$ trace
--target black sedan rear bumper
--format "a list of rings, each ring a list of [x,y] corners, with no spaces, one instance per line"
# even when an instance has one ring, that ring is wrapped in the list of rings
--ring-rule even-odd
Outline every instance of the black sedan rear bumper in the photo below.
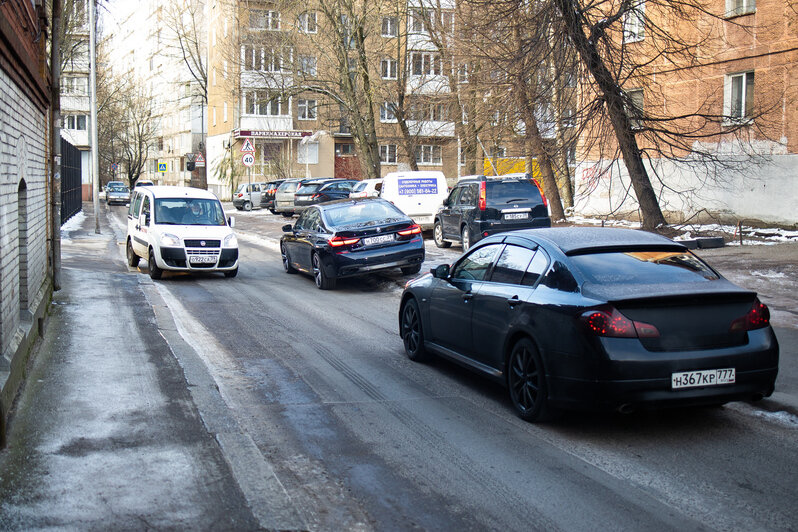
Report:
[[[326,255],[323,260],[325,272],[328,276],[337,278],[355,276],[387,269],[413,266],[421,264],[425,258],[425,251],[422,238],[417,237],[409,241],[394,245],[363,250],[334,252]]]
[[[601,339],[606,358],[598,364],[599,379],[591,380],[581,378],[549,377],[550,397],[553,403],[561,407],[594,410],[608,410],[619,409],[625,411],[696,405],[718,404],[730,401],[758,399],[772,395],[778,371],[779,346],[770,327],[748,332],[748,343],[742,346],[699,351],[653,352],[645,350],[637,339],[607,338]],[[735,368],[736,376],[734,384],[672,389],[672,373],[726,368]]]

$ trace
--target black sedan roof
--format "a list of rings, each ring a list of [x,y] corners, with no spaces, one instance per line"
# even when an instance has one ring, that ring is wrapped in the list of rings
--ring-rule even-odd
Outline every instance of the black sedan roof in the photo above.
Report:
[[[566,255],[575,255],[584,253],[617,250],[622,250],[641,247],[663,249],[684,250],[686,247],[663,236],[639,230],[616,228],[588,227],[562,227],[560,228],[545,228],[514,231],[513,234],[519,236],[527,236],[536,241],[545,241],[550,245],[557,247]]]

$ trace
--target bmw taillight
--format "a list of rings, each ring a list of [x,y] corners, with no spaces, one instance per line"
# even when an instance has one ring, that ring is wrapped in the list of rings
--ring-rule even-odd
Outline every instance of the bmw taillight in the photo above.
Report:
[[[397,234],[402,236],[406,236],[414,234],[420,234],[422,231],[420,227],[416,224],[414,224],[406,229],[398,231]]]
[[[641,322],[631,320],[625,316],[618,310],[609,304],[583,313],[580,317],[580,321],[588,332],[594,335],[606,337],[638,338],[655,338],[660,336],[658,329],[653,325]]]
[[[547,199],[542,188],[536,179],[531,179],[531,180],[535,185],[538,189],[542,199],[543,205],[548,208],[548,204]]]
[[[361,240],[358,238],[345,238],[340,236],[336,236],[329,240],[330,246],[335,247],[340,247],[348,245],[353,245],[359,242]]]
[[[756,297],[753,305],[746,315],[736,319],[731,323],[730,332],[741,332],[763,328],[769,326],[770,315],[769,308]]]
[[[479,184],[479,191],[478,206],[480,211],[486,211],[486,182],[482,180]]]

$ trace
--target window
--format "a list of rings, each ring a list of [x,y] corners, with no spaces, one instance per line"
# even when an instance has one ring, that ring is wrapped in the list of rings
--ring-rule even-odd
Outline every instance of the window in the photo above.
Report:
[[[397,37],[397,28],[398,26],[397,17],[382,17],[382,24],[381,35],[384,37]]]
[[[250,29],[270,30],[275,31],[280,30],[280,14],[278,11],[266,10],[252,10],[250,13]]]
[[[228,105],[226,101],[223,104],[223,122],[227,122],[228,120]]]
[[[354,33],[352,27],[352,23],[347,15],[340,15],[341,27],[341,35],[342,41],[344,48],[349,49],[354,49],[356,44]]]
[[[292,54],[292,50],[288,47],[284,48],[264,48],[254,47],[250,45],[245,45],[241,47],[241,59],[245,70],[252,71],[256,71],[279,72],[285,70],[289,66]]]
[[[422,145],[416,147],[415,154],[416,163],[423,164],[442,165],[442,148],[438,145]]]
[[[458,148],[459,155],[458,157],[460,166],[465,166],[467,161],[467,157],[466,152],[467,151],[462,148]]]
[[[466,185],[463,189],[458,199],[458,203],[461,205],[470,206],[476,206],[477,202],[478,193],[475,185]]]
[[[533,257],[535,252],[527,248],[512,245],[508,245],[502,252],[497,261],[492,271],[490,281],[499,283],[512,284],[520,284]]]
[[[79,130],[83,131],[87,130],[87,115],[66,115],[64,118],[66,129],[73,130]]]
[[[562,116],[562,125],[567,128],[571,128],[576,127],[576,123],[575,112],[574,110],[569,108],[564,110]]]
[[[382,59],[381,62],[381,75],[382,79],[397,79],[397,74],[398,64],[397,60],[393,59]]]
[[[441,28],[444,34],[449,34],[453,33],[454,27],[454,12],[441,12]]]
[[[502,246],[502,244],[492,244],[480,248],[474,251],[462,259],[455,267],[452,276],[453,279],[472,280],[481,280],[485,279],[494,257],[498,251]]]
[[[308,12],[301,14],[298,18],[298,26],[300,30],[305,33],[317,33],[317,16],[316,12]]]
[[[729,17],[756,12],[756,0],[726,0],[726,16]]]
[[[335,152],[336,156],[345,155],[355,155],[354,144],[335,144]]]
[[[425,27],[423,15],[422,11],[415,10],[410,11],[410,17],[409,24],[411,32],[416,33],[425,33]]]
[[[63,76],[62,81],[61,92],[65,94],[88,95],[88,78],[84,76]]]
[[[387,145],[380,145],[379,148],[380,159],[381,163],[386,164],[396,164],[397,160],[396,154],[397,152],[397,146],[393,144]]]
[[[411,73],[414,75],[441,75],[441,59],[439,54],[422,52],[411,52]]]
[[[645,0],[636,0],[631,4],[629,9],[624,15],[624,43],[642,41],[645,35],[644,25],[645,19]]]
[[[626,91],[627,101],[626,103],[627,107],[626,111],[629,118],[632,129],[639,130],[644,127],[643,121],[644,115],[644,94],[642,89],[635,89]]]
[[[469,79],[469,71],[468,64],[463,64],[458,67],[457,72],[457,83],[468,83]]]
[[[526,270],[526,272],[521,282],[522,285],[530,286],[534,286],[546,271],[548,267],[548,260],[545,254],[539,249],[538,249]]]
[[[316,56],[298,56],[298,74],[306,76],[316,76],[317,72],[316,65],[317,65]]]
[[[736,122],[742,122],[752,119],[754,112],[754,72],[746,72],[726,76],[724,91],[725,95],[724,102],[724,115],[727,123]]]
[[[317,118],[316,111],[317,100],[299,99],[298,102],[298,120],[314,120]]]
[[[392,102],[383,102],[380,107],[380,122],[396,122],[397,120],[395,114],[396,104]]]
[[[227,79],[228,75],[228,64],[227,60],[224,60],[223,63],[223,78],[226,79]]]
[[[245,106],[246,114],[252,115],[271,116],[289,116],[289,102],[285,97],[262,90],[256,91],[249,91],[245,93]]]
[[[493,147],[492,147],[489,153],[489,157],[492,158],[500,158],[505,157],[506,153],[506,147],[495,146]]]

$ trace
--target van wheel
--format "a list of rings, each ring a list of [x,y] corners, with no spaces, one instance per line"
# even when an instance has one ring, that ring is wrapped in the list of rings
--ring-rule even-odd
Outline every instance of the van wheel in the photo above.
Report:
[[[471,235],[468,226],[464,226],[462,229],[461,235],[462,247],[464,252],[468,250],[471,246]]]
[[[163,272],[157,265],[155,258],[154,250],[150,247],[148,257],[148,263],[149,275],[153,280],[157,280],[161,279]]]
[[[232,278],[236,277],[238,272],[238,268],[233,269],[235,270],[225,271],[224,274],[226,278]]]
[[[246,201],[243,206],[243,210],[246,211],[250,211],[252,210],[252,206],[251,202],[247,201]]]
[[[129,238],[126,245],[126,250],[127,262],[130,267],[136,268],[140,261],[140,257],[138,257],[132,247],[132,244]]]
[[[439,220],[436,220],[434,225],[433,234],[433,238],[435,243],[437,247],[442,248],[447,248],[451,246],[451,242],[444,240],[442,230],[442,226]]]

